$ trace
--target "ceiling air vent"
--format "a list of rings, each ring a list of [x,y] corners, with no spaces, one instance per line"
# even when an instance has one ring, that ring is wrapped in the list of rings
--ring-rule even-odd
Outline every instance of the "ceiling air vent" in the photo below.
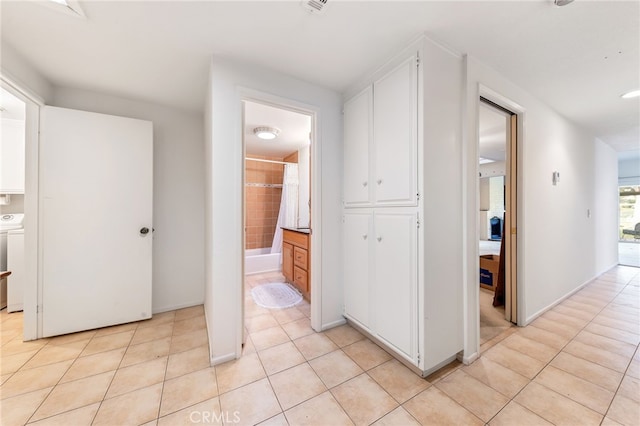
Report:
[[[328,0],[302,0],[301,4],[304,9],[311,13],[316,14],[320,14],[324,13]]]

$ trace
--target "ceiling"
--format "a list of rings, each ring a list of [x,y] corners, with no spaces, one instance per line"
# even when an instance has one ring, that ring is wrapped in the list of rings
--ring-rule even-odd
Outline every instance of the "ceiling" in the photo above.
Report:
[[[245,102],[244,113],[245,129],[244,134],[246,155],[251,156],[267,156],[281,159],[288,155],[298,151],[299,149],[309,145],[311,128],[311,117],[306,115],[253,102]],[[264,127],[275,127],[281,131],[274,140],[263,140],[254,135],[253,128]]]
[[[505,161],[507,137],[507,121],[508,119],[506,114],[494,108],[483,103],[480,103],[479,114],[479,157],[489,160],[498,161]]]
[[[622,100],[620,94],[640,87],[640,1],[577,0],[566,7],[556,7],[551,0],[511,1],[356,1],[330,0],[323,15],[314,15],[305,11],[297,0],[285,1],[79,1],[87,19],[76,18],[32,1],[2,0],[1,4],[1,43],[10,45],[54,85],[99,91],[121,96],[160,103],[194,111],[203,111],[210,55],[221,55],[264,66],[321,86],[341,92],[424,31],[459,52],[472,55],[546,103],[567,118],[584,127],[619,151],[637,150],[640,138],[640,99]]]

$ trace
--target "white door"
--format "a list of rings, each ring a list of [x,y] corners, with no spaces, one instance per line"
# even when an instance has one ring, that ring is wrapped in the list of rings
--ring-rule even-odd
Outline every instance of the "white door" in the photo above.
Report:
[[[368,86],[366,89],[345,103],[344,108],[344,203],[345,207],[360,206],[370,205],[369,164],[370,141],[372,130],[372,107],[373,97],[372,86]]]
[[[415,361],[417,338],[417,221],[416,211],[402,212],[375,213],[374,225],[375,233],[374,252],[375,288],[374,292],[375,302],[375,330],[378,335],[402,352],[410,359]]]
[[[43,337],[63,334],[150,318],[152,298],[152,175],[153,149],[152,122],[53,107],[43,107],[41,114],[40,165],[40,211],[42,259],[42,323]]]
[[[417,58],[413,56],[374,83],[374,138],[373,142],[375,149],[375,176],[373,184],[375,185],[375,200],[378,205],[409,206],[417,206]]]
[[[365,327],[371,328],[369,308],[371,291],[370,278],[370,242],[372,238],[372,214],[368,212],[362,212],[358,213],[351,211],[344,214],[344,251],[345,255],[344,272],[345,298],[345,314]]]

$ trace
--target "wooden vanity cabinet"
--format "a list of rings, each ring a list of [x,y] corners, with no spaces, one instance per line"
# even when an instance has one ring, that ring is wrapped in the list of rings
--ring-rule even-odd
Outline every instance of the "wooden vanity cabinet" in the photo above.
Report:
[[[304,232],[300,232],[284,229],[283,232],[283,271],[286,281],[294,285],[302,294],[305,299],[310,300],[311,285],[310,281],[309,234]]]

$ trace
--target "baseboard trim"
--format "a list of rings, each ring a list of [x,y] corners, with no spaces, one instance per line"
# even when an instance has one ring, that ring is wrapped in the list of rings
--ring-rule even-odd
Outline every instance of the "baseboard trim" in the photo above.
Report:
[[[231,361],[236,359],[236,354],[234,353],[231,353],[227,354],[215,357],[210,357],[210,365],[213,366],[224,363],[225,362]]]
[[[182,304],[175,305],[156,308],[152,309],[152,314],[158,314],[171,311],[190,307],[202,305],[204,304],[204,301],[199,301],[197,302],[189,302]]]
[[[321,331],[325,331],[332,328],[343,325],[347,323],[346,319],[343,318],[326,324],[323,324],[321,328]]]

